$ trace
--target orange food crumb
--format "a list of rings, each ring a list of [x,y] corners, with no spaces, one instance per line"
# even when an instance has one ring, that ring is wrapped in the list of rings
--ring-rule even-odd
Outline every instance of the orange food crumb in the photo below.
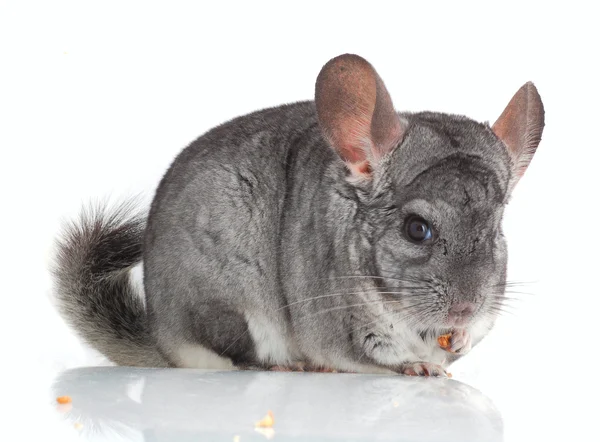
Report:
[[[446,334],[438,337],[437,340],[440,347],[444,349],[448,349],[450,346],[450,340],[452,335],[450,334]]]
[[[448,378],[452,378],[452,373],[449,373],[448,371],[447,376]]]
[[[56,400],[59,404],[68,404],[72,402],[72,400],[70,396],[59,396],[61,397],[57,397]]]
[[[272,411],[269,410],[264,418],[257,422],[256,422],[255,426],[261,428],[269,428],[273,427],[274,423],[274,419]]]

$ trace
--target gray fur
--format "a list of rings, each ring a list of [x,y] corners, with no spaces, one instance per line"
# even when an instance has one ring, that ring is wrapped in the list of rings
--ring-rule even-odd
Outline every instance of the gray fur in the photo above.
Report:
[[[443,363],[447,355],[435,347],[435,337],[451,329],[446,323],[450,307],[461,302],[473,302],[478,310],[467,325],[476,344],[493,324],[504,293],[507,252],[500,225],[514,171],[514,161],[490,127],[461,116],[426,112],[399,114],[404,126],[402,142],[373,166],[371,178],[357,181],[323,135],[314,102],[302,102],[255,112],[216,127],[191,144],[176,158],[158,187],[143,238],[144,285],[147,309],[133,296],[125,278],[127,269],[140,260],[142,223],[114,214],[95,215],[71,226],[61,246],[56,276],[63,314],[88,342],[118,363],[128,365],[187,366],[178,351],[185,346],[201,346],[231,360],[237,366],[289,365],[296,362],[347,370],[388,369],[398,371],[407,364],[434,358],[430,362]],[[403,220],[413,212],[431,221],[437,233],[431,244],[413,244],[404,236]]]
[[[135,206],[128,202],[109,211],[101,205],[83,210],[79,220],[66,226],[59,242],[55,265],[53,269],[59,311],[84,340],[118,364],[161,367],[171,365],[159,353],[149,328],[143,300],[135,293],[130,281],[129,269],[142,259],[141,236],[144,229],[144,218],[135,211]]]

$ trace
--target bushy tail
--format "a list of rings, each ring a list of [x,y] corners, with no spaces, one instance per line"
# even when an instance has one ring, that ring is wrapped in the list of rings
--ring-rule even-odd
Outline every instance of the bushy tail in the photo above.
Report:
[[[85,341],[112,361],[120,365],[160,367],[169,365],[158,351],[149,329],[144,300],[136,292],[130,281],[130,271],[142,258],[142,237],[144,229],[144,217],[135,212],[133,204],[127,203],[110,210],[105,206],[92,207],[83,210],[78,221],[67,224],[58,243],[58,250],[53,271],[59,312]]]

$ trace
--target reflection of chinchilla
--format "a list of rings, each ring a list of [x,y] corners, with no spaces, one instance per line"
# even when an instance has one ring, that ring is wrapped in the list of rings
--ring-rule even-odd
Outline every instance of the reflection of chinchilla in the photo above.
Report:
[[[160,183],[147,220],[132,213],[130,205],[86,211],[79,222],[68,227],[60,244],[55,272],[60,311],[86,341],[120,365],[196,367],[288,367],[301,365],[351,371],[392,371],[409,374],[445,375],[445,367],[485,337],[504,301],[507,251],[501,228],[502,213],[513,189],[531,161],[540,140],[544,123],[543,104],[532,82],[521,87],[492,127],[455,115],[427,112],[397,114],[381,78],[367,61],[355,55],[343,55],[330,60],[317,76],[315,100],[259,111],[218,126],[195,141],[179,155]],[[144,261],[144,298],[131,285],[129,269]],[[450,332],[450,347],[441,349],[435,337]]]
[[[73,399],[73,408],[67,419],[83,424],[83,429],[97,430],[109,434],[111,430],[128,434],[137,430],[156,437],[151,440],[182,440],[183,436],[197,436],[195,440],[211,434],[253,432],[252,424],[270,409],[275,413],[275,430],[278,437],[288,435],[349,440],[397,440],[399,434],[403,440],[439,440],[439,435],[444,434],[444,440],[477,441],[501,441],[503,431],[502,419],[491,401],[475,389],[459,382],[442,379],[431,380],[384,376],[306,374],[248,372],[200,372],[193,370],[172,371],[117,367],[95,367],[67,370],[58,377],[53,387],[54,395],[61,395],[67,390]]]

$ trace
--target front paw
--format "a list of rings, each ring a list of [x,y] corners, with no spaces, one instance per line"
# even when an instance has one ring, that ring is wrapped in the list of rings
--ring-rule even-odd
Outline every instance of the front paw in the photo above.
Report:
[[[397,371],[402,374],[412,376],[422,376],[445,377],[451,377],[444,368],[439,365],[431,363],[425,362],[416,362],[414,363],[410,363],[402,364]]]
[[[465,329],[455,329],[449,334],[438,337],[438,343],[441,348],[451,353],[460,354],[466,354],[471,350],[472,346],[472,341],[470,333]]]

